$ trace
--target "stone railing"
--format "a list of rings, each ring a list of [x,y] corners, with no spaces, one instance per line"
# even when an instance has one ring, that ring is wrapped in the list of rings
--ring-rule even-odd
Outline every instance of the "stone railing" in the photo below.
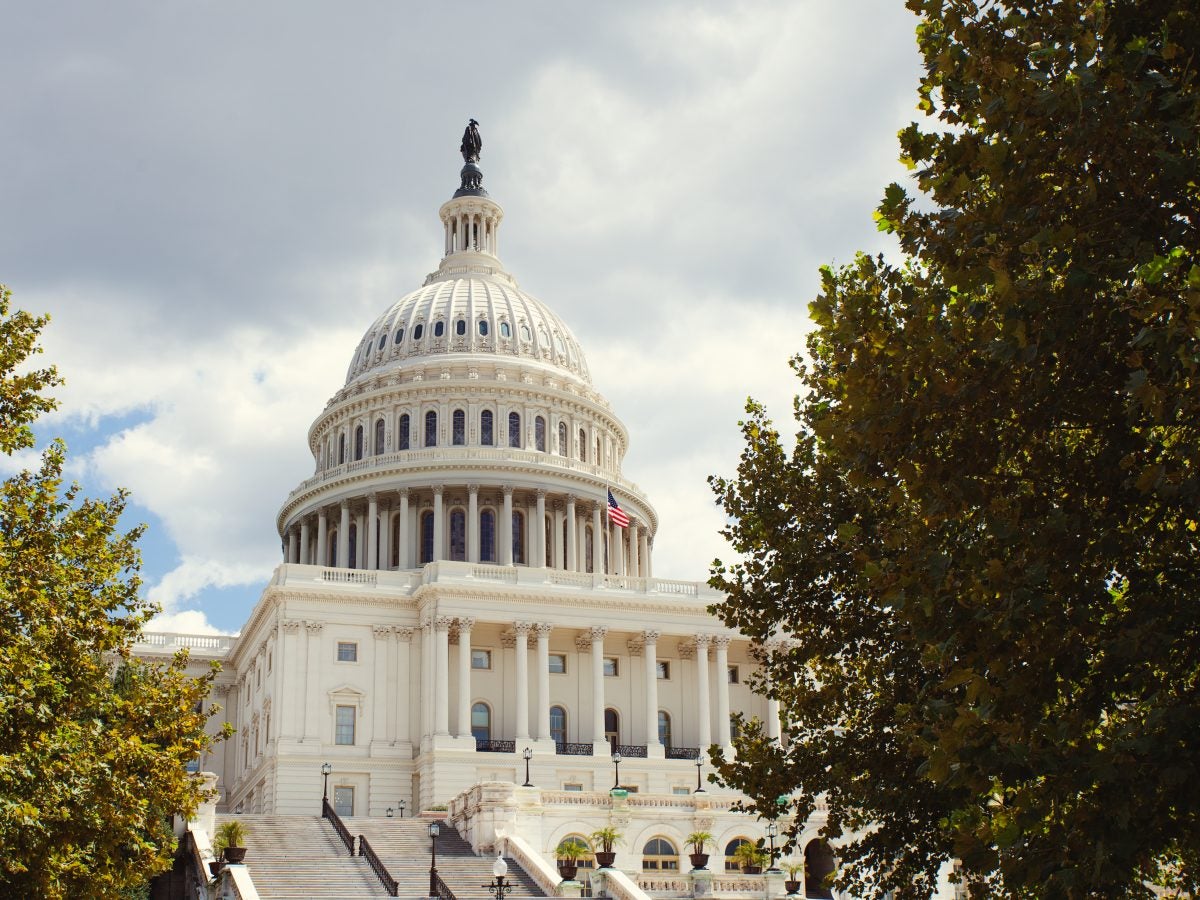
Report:
[[[663,893],[677,896],[692,895],[692,879],[680,873],[669,874],[636,873],[635,882],[640,889],[647,893]]]
[[[727,894],[748,894],[756,896],[762,896],[765,889],[765,875],[727,874],[715,876],[712,883],[714,893]]]
[[[250,873],[245,865],[231,865],[222,870],[223,883],[228,888],[229,894],[219,896],[230,896],[239,900],[260,900],[260,896],[252,880]]]
[[[135,644],[135,650],[173,652],[181,649],[185,649],[204,651],[204,655],[227,655],[237,643],[237,637],[232,635],[215,635],[166,632],[147,632],[142,634]]]
[[[543,790],[541,794],[542,804],[548,805],[607,807],[611,805],[611,796],[605,792]]]
[[[502,832],[497,834],[496,850],[510,857],[531,877],[541,890],[544,896],[555,896],[559,894],[558,889],[562,879],[556,869],[519,836]]]
[[[604,877],[605,889],[607,896],[616,900],[649,900],[649,895],[627,875],[621,870],[609,868],[599,870],[599,874]],[[690,894],[690,884],[687,890]]]

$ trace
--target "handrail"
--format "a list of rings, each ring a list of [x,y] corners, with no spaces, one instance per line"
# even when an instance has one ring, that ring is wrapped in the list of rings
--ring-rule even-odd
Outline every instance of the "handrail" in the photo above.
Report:
[[[329,803],[327,798],[323,798],[322,803],[322,817],[330,820],[335,830],[353,857],[355,854],[355,838],[351,835],[349,831],[334,809]]]
[[[360,834],[358,838],[359,844],[359,856],[364,856],[390,896],[394,897],[398,896],[398,882],[390,874],[369,843],[365,835]]]
[[[457,900],[456,896],[445,883],[439,874],[435,874],[432,879],[433,885],[436,889],[437,896],[443,900]]]

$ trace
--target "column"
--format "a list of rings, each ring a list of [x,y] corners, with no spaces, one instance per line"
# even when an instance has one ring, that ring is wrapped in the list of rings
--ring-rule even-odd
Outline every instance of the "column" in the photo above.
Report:
[[[663,751],[658,732],[658,701],[656,645],[660,632],[653,630],[647,630],[642,633],[643,638],[646,686],[646,741],[648,756],[662,755]]]
[[[398,544],[399,556],[398,565],[401,570],[412,568],[411,560],[409,532],[409,521],[410,517],[409,506],[409,490],[403,487],[400,491],[400,505],[399,520],[397,524],[398,532]]]
[[[315,564],[322,566],[328,565],[328,517],[325,509],[320,509],[318,517],[318,529],[316,555]]]
[[[448,684],[449,680],[448,663],[448,631],[453,621],[452,617],[440,616],[434,621],[435,635],[435,658],[436,662],[434,708],[434,729],[436,735],[448,735]]]
[[[419,706],[419,698],[414,697],[414,682],[418,680],[412,677],[411,645],[413,629],[409,627],[395,627],[397,642],[397,651],[394,657],[393,673],[391,683],[397,686],[392,697],[391,710],[393,743],[401,741],[412,742],[412,711]]]
[[[434,529],[433,552],[433,561],[444,559],[444,536],[443,495],[444,485],[433,485],[434,499]]]
[[[366,569],[373,570],[380,568],[378,561],[378,545],[379,541],[378,520],[378,506],[376,493],[372,492],[368,496]]]
[[[593,574],[606,574],[604,560],[602,514],[603,502],[595,502],[592,508],[592,538]]]
[[[610,523],[610,566],[611,574],[620,576],[624,574],[622,546],[623,540],[623,529],[616,525]]]
[[[604,668],[603,664],[604,652],[603,642],[608,629],[604,627],[592,627],[590,631],[592,656],[592,686],[593,714],[592,741],[594,745],[603,743],[605,739],[604,718],[605,702],[604,679]]]
[[[468,497],[467,550],[467,561],[478,564],[480,557],[480,538],[478,500],[479,484],[468,484]]]
[[[422,710],[421,725],[423,738],[427,737],[431,738],[433,731],[435,695],[434,690],[435,677],[433,623],[432,618],[427,618],[422,623],[421,670],[423,674],[422,681],[422,697],[421,706]]]
[[[532,624],[518,621],[513,627],[516,635],[515,656],[515,675],[516,713],[515,740],[526,741],[530,738],[529,731],[528,698],[529,693],[528,664],[528,649],[527,638]]]
[[[639,557],[641,564],[643,578],[652,578],[649,548],[648,533],[648,529],[644,527],[639,529]]]
[[[728,670],[728,646],[731,639],[727,636],[714,636],[717,697],[717,741],[723,749],[728,749],[731,745],[730,712]]]
[[[629,551],[629,557],[628,574],[634,577],[640,577],[638,557],[638,549],[637,538],[639,531],[639,525],[637,521],[631,520],[628,531]]]
[[[550,683],[548,665],[549,653],[548,646],[552,625],[548,623],[540,623],[535,626],[537,637],[538,695],[538,724],[535,738],[539,740],[551,740],[549,711],[550,703]]]
[[[379,512],[379,552],[378,567],[382,570],[389,570],[392,564],[391,549],[391,503],[389,501],[381,504]]]
[[[365,515],[359,514],[354,517],[355,525],[355,541],[356,547],[354,568],[359,569],[365,569],[367,560],[366,553],[367,546],[366,537],[366,526]]]
[[[576,513],[576,496],[568,495],[566,503],[566,570],[574,572],[579,570],[577,549],[578,550]]]
[[[711,743],[711,724],[712,712],[710,706],[709,673],[708,660],[709,646],[712,640],[712,635],[696,635],[696,651],[698,694],[698,744],[702,755]]]
[[[559,569],[563,567],[565,556],[565,549],[563,545],[563,501],[555,499],[552,503],[551,528],[551,539],[550,543],[551,551],[552,568]]]
[[[300,552],[299,563],[308,565],[312,563],[311,556],[311,542],[309,521],[306,519],[302,521],[300,528]]]
[[[387,681],[390,669],[389,646],[392,634],[392,626],[376,625],[373,628],[375,656],[373,667],[374,681],[374,696],[372,706],[372,722],[371,745],[383,745],[387,739],[387,717],[388,705],[384,701],[388,694]]]
[[[347,502],[342,501],[340,511],[340,522],[339,526],[336,563],[338,567],[347,568],[349,561],[350,510]]]
[[[288,530],[287,563],[299,563],[299,544],[297,531],[294,526]]]
[[[471,707],[471,631],[476,619],[468,617],[461,617],[457,619],[458,631],[458,708],[457,737],[471,737],[470,711]]]
[[[545,503],[546,491],[539,489],[536,494],[536,510],[534,527],[535,541],[535,552],[534,561],[537,567],[544,567],[546,563],[545,528]]]
[[[321,740],[319,724],[319,709],[318,678],[321,667],[318,657],[320,650],[320,634],[324,623],[306,620],[305,625],[307,632],[306,663],[306,685],[304,727],[302,740],[307,739]]]
[[[499,530],[501,543],[499,558],[501,565],[508,566],[513,565],[513,541],[512,522],[513,516],[512,501],[513,485],[503,485],[503,511]]]

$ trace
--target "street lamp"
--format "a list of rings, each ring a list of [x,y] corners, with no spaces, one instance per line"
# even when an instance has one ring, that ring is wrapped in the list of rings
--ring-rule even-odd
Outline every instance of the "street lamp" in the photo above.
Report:
[[[386,816],[391,819],[394,815],[394,810],[391,806],[386,809]]]
[[[531,787],[529,768],[533,752],[531,748],[527,747],[523,751],[522,755],[525,763],[525,780],[524,787]],[[499,896],[496,900],[502,900]]]
[[[327,787],[328,783],[328,777],[332,771],[332,767],[330,763],[326,762],[321,765],[321,772],[324,777],[323,796],[323,801],[327,801],[328,797]]]
[[[505,877],[509,868],[499,852],[492,868],[493,876],[493,883],[482,885],[487,888],[496,900],[504,900],[506,894],[510,892],[512,888],[511,884],[506,883]]]
[[[622,759],[620,752],[613,752],[611,758],[614,765],[615,772],[613,790],[619,789],[619,766]]]
[[[398,804],[399,812],[399,816],[402,820],[405,814],[406,802],[404,799],[401,799]]]
[[[702,755],[699,751],[695,759],[695,765],[697,769],[697,786],[694,793],[706,792],[702,786],[701,775],[703,764],[703,759]]]
[[[781,871],[775,866],[775,838],[778,832],[778,827],[775,822],[769,822],[766,829],[770,842],[770,866],[767,871],[769,874],[777,874]]]
[[[439,896],[437,886],[438,877],[436,866],[436,842],[437,838],[440,833],[440,826],[439,822],[436,821],[429,823],[428,830],[431,840],[431,859],[430,876],[429,897],[434,898]]]

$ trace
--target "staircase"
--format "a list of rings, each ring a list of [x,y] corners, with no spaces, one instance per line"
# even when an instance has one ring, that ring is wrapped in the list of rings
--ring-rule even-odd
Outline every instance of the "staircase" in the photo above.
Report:
[[[329,823],[318,816],[218,815],[217,824],[234,817],[245,824],[247,852],[245,865],[262,900],[359,900],[370,897],[386,897],[387,893],[365,859],[352,857]],[[350,819],[346,822],[353,834],[358,820]]]

